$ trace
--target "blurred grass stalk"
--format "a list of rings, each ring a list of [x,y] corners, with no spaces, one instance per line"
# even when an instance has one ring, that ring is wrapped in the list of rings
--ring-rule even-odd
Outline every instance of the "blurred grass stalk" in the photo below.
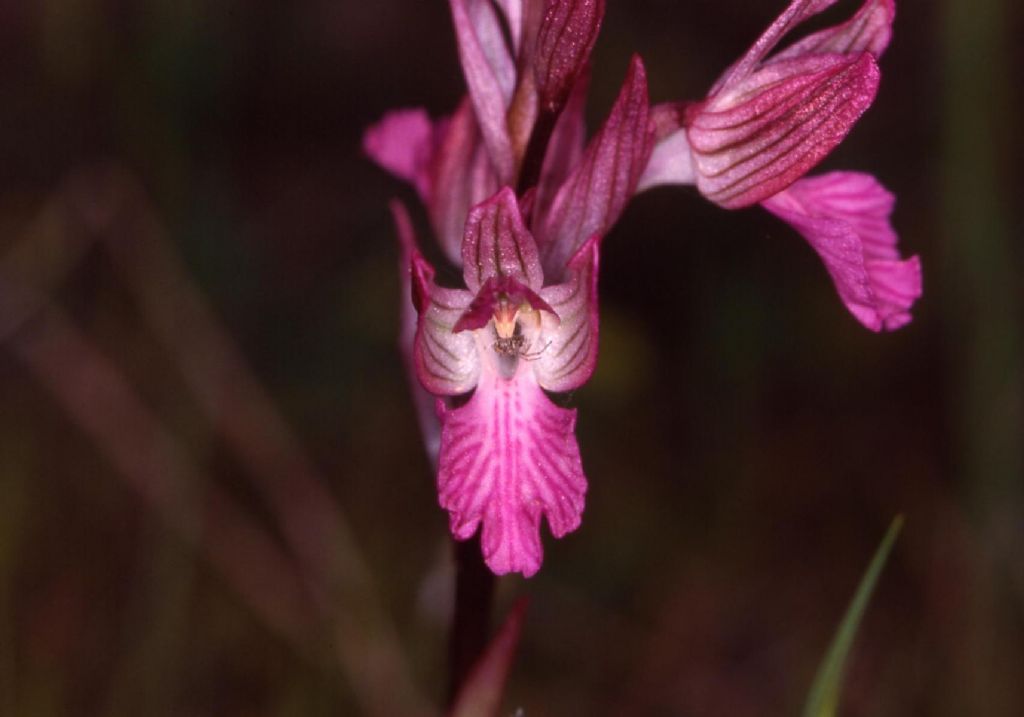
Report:
[[[169,245],[143,191],[128,174],[114,166],[79,172],[47,203],[26,237],[0,262],[0,339],[54,396],[115,467],[182,538],[199,549],[267,624],[284,636],[302,653],[317,643],[317,620],[329,622],[334,651],[365,714],[421,714],[429,711],[405,664],[406,659],[349,527],[321,476],[274,408],[271,400],[239,355]],[[97,237],[138,303],[146,323],[174,359],[212,426],[226,438],[278,521],[297,565],[233,499],[193,465],[185,451],[117,370],[47,296],[75,266]]]
[[[1022,481],[1024,474],[1024,419],[1022,331],[1019,236],[1012,236],[1009,190],[1014,172],[1021,171],[1013,147],[1019,118],[1011,116],[1011,84],[1018,82],[1010,50],[1011,11],[1014,4],[1005,0],[946,0],[944,18],[944,135],[943,188],[944,265],[941,277],[946,304],[940,308],[946,322],[954,404],[956,447],[961,490],[967,499],[979,548],[973,590],[974,644],[965,646],[964,667],[974,675],[967,695],[981,702],[956,706],[952,712],[979,714],[1022,714],[1017,679],[1001,665],[1020,664],[1021,648],[1010,644],[1000,627],[1020,618],[1024,597],[1024,566],[1020,561]]]

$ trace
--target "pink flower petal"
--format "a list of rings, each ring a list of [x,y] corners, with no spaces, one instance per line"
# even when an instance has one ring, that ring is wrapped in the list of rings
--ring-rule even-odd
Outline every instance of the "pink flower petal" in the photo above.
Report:
[[[879,79],[878,69],[873,57],[866,53],[853,60],[837,55],[813,56],[772,64],[728,92],[709,101],[691,120],[688,132],[699,189],[706,197],[727,208],[736,208],[753,204],[777,193],[811,169],[841,141],[874,99]]]
[[[440,505],[450,512],[450,528],[456,539],[469,539],[482,523],[482,549],[485,562],[497,575],[520,571],[526,578],[538,572],[543,554],[539,533],[540,516],[545,515],[552,534],[558,538],[580,526],[586,484],[574,431],[576,412],[555,406],[542,391],[530,367],[523,361],[512,379],[501,378],[493,365],[483,369],[477,390],[463,407],[447,410],[439,406],[443,425],[438,481]]]
[[[683,122],[686,106],[682,103],[662,103],[651,108],[650,121],[654,128],[654,144],[650,157],[638,183],[637,189],[638,193],[655,186],[664,185],[681,185],[694,184],[696,180],[691,151]]]
[[[910,308],[922,292],[921,266],[917,256],[901,261],[896,245],[898,238],[889,221],[894,202],[894,197],[870,175],[852,172],[835,172],[796,182],[786,190],[761,203],[767,210],[790,224],[807,240],[823,259],[843,302],[860,322],[873,331],[897,329],[911,321]]]
[[[465,290],[438,287],[434,281],[434,270],[415,247],[411,253],[410,267],[412,282],[412,299],[419,314],[413,347],[413,362],[417,376],[425,389],[436,395],[459,395],[469,392],[476,385],[480,372],[480,363],[477,343],[472,333],[454,333],[454,327],[474,296]]]
[[[544,277],[542,272],[534,239],[524,224],[514,192],[506,186],[492,197],[472,209],[467,220],[462,247],[462,254],[464,278],[469,291],[476,294],[488,279],[508,277],[535,291],[541,288]]]
[[[471,104],[465,99],[448,122],[442,139],[437,150],[430,175],[429,185],[437,190],[431,192],[428,206],[430,217],[441,246],[449,260],[457,265],[461,265],[461,248],[466,219],[470,208],[493,194],[498,188],[498,180],[481,136]]]
[[[600,235],[594,235],[580,249],[568,265],[567,282],[542,289],[541,296],[551,307],[550,313],[542,316],[543,328],[541,340],[545,342],[533,364],[540,385],[546,390],[560,392],[574,390],[586,382],[592,374],[596,365],[598,348],[598,315],[597,284]]]
[[[554,200],[550,211],[540,224],[541,232],[538,240],[546,277],[557,281],[562,278],[569,260],[590,236],[607,232],[617,219],[635,192],[639,178],[648,160],[652,139],[648,126],[648,97],[645,71],[640,58],[634,55],[625,81],[604,125],[588,146],[580,163],[563,184]]]
[[[414,185],[423,200],[427,202],[430,191],[429,172],[435,144],[435,128],[426,111],[421,108],[394,110],[366,130],[363,137],[363,151],[380,166],[396,176]]]
[[[514,168],[514,157],[506,119],[506,115],[515,87],[516,74],[515,65],[506,45],[499,19],[489,0],[450,0],[450,4],[462,67],[483,139],[497,174],[502,181],[511,181]]]
[[[538,94],[543,107],[549,112],[556,113],[561,110],[589,57],[600,28],[605,9],[604,0],[552,0],[548,4],[538,35],[534,66]]]

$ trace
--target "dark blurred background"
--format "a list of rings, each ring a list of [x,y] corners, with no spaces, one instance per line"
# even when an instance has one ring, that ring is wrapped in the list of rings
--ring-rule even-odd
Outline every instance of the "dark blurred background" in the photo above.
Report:
[[[294,3],[90,0],[7,0],[0,10],[0,715],[323,715],[410,712],[442,700],[452,575],[446,517],[437,505],[396,342],[399,291],[396,244],[386,201],[414,195],[361,156],[362,130],[392,107],[422,105],[435,116],[450,112],[464,91],[445,2],[331,0]],[[500,580],[497,616],[523,593],[532,598],[505,713],[520,705],[531,715],[795,715],[858,579],[894,514],[907,522],[858,637],[842,702],[847,715],[1016,715],[1024,713],[1024,372],[1020,123],[1023,11],[1011,0],[902,0],[877,102],[823,168],[870,171],[899,196],[894,219],[905,255],[921,255],[926,285],[910,326],[893,334],[871,335],[847,315],[817,257],[794,232],[759,209],[722,212],[686,189],[657,189],[636,199],[603,245],[601,359],[594,379],[572,396],[590,488],[582,529],[558,542],[545,538],[546,562],[537,578]],[[783,0],[611,0],[595,54],[589,118],[595,128],[614,97],[632,51],[646,60],[653,101],[699,97],[784,6]],[[857,4],[843,1],[824,21],[845,17]]]

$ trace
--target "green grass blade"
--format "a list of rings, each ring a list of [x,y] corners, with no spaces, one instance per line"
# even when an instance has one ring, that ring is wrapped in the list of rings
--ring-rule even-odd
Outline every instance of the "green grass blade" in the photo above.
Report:
[[[903,524],[903,516],[897,516],[892,522],[886,534],[874,555],[842,620],[822,663],[819,667],[807,699],[803,713],[803,717],[835,717],[847,659],[856,633],[884,565]]]

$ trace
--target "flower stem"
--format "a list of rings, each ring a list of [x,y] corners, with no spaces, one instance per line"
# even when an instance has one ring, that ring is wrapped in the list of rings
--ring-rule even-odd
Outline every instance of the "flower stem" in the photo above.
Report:
[[[447,698],[447,705],[452,705],[459,690],[487,643],[495,583],[495,576],[483,562],[479,534],[468,540],[455,542],[456,577],[455,605],[449,640],[450,677]]]

